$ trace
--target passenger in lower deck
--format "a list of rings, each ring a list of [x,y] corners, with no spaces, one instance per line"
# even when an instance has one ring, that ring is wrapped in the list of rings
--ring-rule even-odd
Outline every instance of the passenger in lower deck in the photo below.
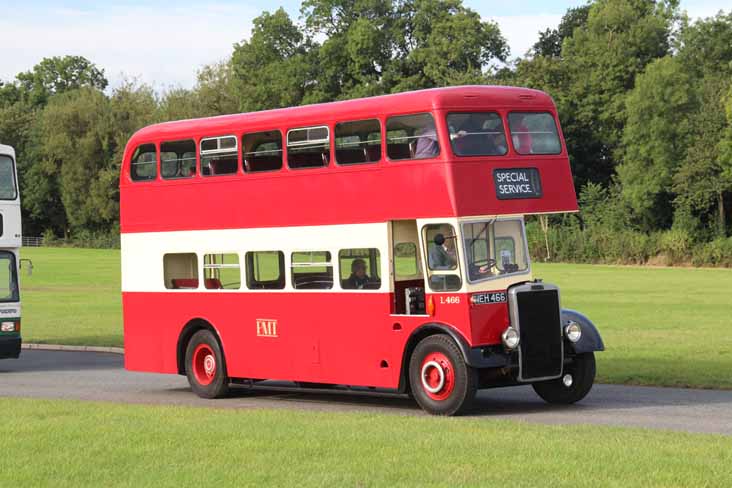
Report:
[[[353,261],[351,267],[351,275],[343,283],[343,288],[348,289],[362,289],[367,288],[371,280],[366,273],[366,264],[364,260],[359,258]]]

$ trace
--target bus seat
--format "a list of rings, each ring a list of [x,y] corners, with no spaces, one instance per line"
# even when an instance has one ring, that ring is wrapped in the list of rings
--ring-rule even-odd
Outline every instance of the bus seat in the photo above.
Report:
[[[389,158],[395,160],[408,159],[412,158],[409,144],[390,144],[388,150]]]
[[[175,278],[171,280],[173,290],[174,289],[194,289],[198,288],[198,278]]]
[[[205,281],[205,288],[208,289],[223,289],[223,286],[220,280],[221,279],[213,278],[206,278]]]
[[[336,159],[339,164],[353,164],[362,163],[368,161],[368,156],[365,150],[355,149],[338,149],[336,153]]]
[[[250,173],[251,172],[279,170],[282,166],[282,158],[278,155],[274,155],[270,156],[256,156],[246,159],[247,169]]]
[[[368,161],[373,162],[379,161],[381,158],[381,146],[379,145],[371,145],[367,147]]]

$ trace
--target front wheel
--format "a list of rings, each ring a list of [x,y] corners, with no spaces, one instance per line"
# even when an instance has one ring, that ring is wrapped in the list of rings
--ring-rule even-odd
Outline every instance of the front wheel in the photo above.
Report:
[[[533,383],[532,386],[537,394],[548,403],[559,404],[571,404],[580,401],[588,394],[592,387],[594,382],[596,371],[596,366],[594,354],[593,352],[581,354],[576,356],[571,364],[566,367],[562,377],[554,380],[536,383]]]
[[[223,354],[217,339],[210,330],[200,330],[193,335],[187,346],[185,361],[187,377],[192,390],[200,397],[210,399],[223,397],[228,393],[229,385]]]
[[[454,341],[446,335],[432,335],[420,341],[414,350],[410,359],[409,370],[409,376],[411,392],[415,400],[426,412],[436,415],[453,415],[461,413],[467,410],[475,397],[477,386],[477,372],[466,364],[460,351]]]

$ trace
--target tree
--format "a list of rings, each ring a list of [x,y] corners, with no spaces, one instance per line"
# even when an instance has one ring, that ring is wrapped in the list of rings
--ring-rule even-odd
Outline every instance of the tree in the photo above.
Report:
[[[43,215],[45,205],[49,203],[55,208],[62,207],[64,211],[63,221],[55,223],[65,225],[62,229],[67,236],[72,231],[84,229],[98,229],[109,223],[109,216],[101,215],[90,200],[90,190],[94,185],[100,170],[105,167],[113,152],[112,141],[109,131],[109,102],[102,92],[88,88],[82,88],[58,95],[52,98],[40,117],[36,142],[40,150],[40,164],[34,168],[34,180],[31,185],[46,190],[42,192],[32,192],[26,196],[34,216],[39,217]]]
[[[697,100],[693,80],[678,60],[669,56],[651,63],[646,72],[638,77],[635,87],[626,98],[627,121],[623,132],[624,161],[617,169],[619,180],[622,185],[622,193],[647,231],[669,223],[672,215],[672,178],[692,142],[690,116],[697,111]]]
[[[539,34],[539,40],[532,46],[532,53],[534,56],[553,57],[561,57],[562,46],[565,39],[570,38],[573,34],[575,29],[586,25],[591,5],[589,4],[574,8],[569,8],[562,18],[560,23],[556,29],[547,29]]]
[[[231,63],[234,80],[234,88],[241,111],[253,111],[299,105],[304,98],[306,87],[312,84],[311,77],[312,64],[308,52],[309,45],[300,30],[292,21],[284,9],[280,8],[274,13],[265,12],[254,20],[254,25],[250,39],[235,45]]]
[[[231,64],[241,110],[256,110],[382,94],[422,88],[472,83],[484,83],[494,60],[506,60],[509,51],[496,23],[482,21],[477,13],[464,7],[461,0],[306,0],[301,7],[305,26],[300,29],[281,8],[273,14],[266,12],[255,20],[251,38],[235,46]]]
[[[627,106],[626,95],[635,85],[636,77],[643,72],[649,63],[668,54],[671,30],[677,16],[678,0],[657,1],[649,0],[599,0],[591,6],[586,24],[574,29],[572,36],[565,39],[561,51],[567,79],[566,88],[558,96],[567,139],[576,177],[581,187],[586,181],[606,183],[611,179],[619,159]]]
[[[673,178],[676,197],[675,204],[694,213],[703,215],[716,206],[716,215],[711,219],[716,220],[717,234],[724,237],[726,233],[725,195],[732,192],[732,159],[729,152],[729,140],[725,135],[725,131],[729,136],[732,125],[732,117],[728,120],[725,114],[723,101],[732,90],[732,84],[726,79],[707,77],[703,83],[700,108],[692,118],[693,140],[682,163]]]
[[[720,74],[732,77],[732,10],[727,15],[720,11],[716,16],[691,23],[687,17],[683,18],[676,46],[681,63],[698,78],[704,77],[706,73]]]
[[[509,53],[507,44],[497,24],[482,20],[476,12],[463,6],[462,0],[403,0],[395,3],[394,15],[396,19],[393,32],[396,57],[385,76],[393,92],[459,84],[484,83],[492,62],[506,60]]]
[[[100,90],[104,90],[109,83],[104,76],[104,70],[98,68],[92,62],[81,56],[65,56],[59,57],[45,58],[30,71],[18,74],[17,81],[28,102],[34,106],[44,106],[52,95],[85,87]]]
[[[239,112],[239,101],[236,95],[230,62],[220,62],[204,66],[198,73],[198,79],[197,84],[194,90],[199,107],[197,116],[210,116],[215,115],[230,114]]]

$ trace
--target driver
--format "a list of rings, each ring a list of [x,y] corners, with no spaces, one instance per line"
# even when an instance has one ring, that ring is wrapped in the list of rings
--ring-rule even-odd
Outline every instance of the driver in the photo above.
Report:
[[[429,263],[430,269],[437,270],[454,269],[456,265],[456,260],[454,254],[449,251],[446,245],[446,239],[442,233],[437,233],[433,240],[434,244],[429,251]]]

